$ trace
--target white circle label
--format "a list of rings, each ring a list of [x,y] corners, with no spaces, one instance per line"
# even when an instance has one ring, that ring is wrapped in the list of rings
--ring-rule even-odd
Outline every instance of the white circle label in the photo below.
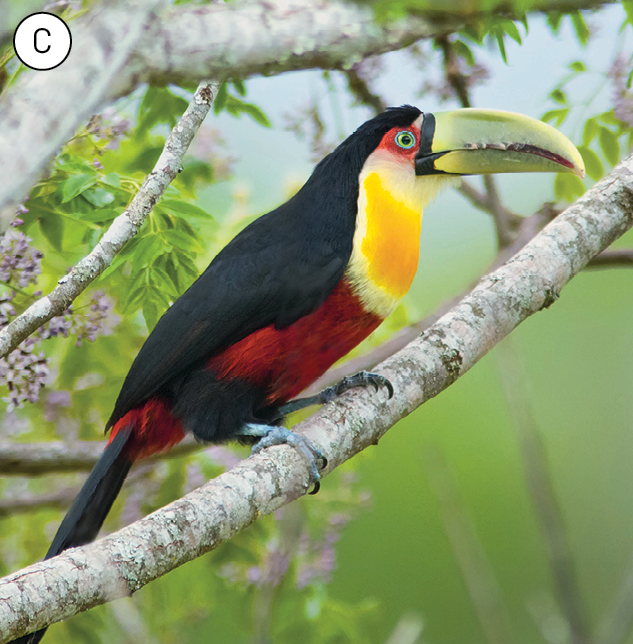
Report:
[[[41,71],[53,69],[65,61],[70,52],[72,43],[70,30],[64,21],[56,15],[45,12],[41,12],[30,15],[22,20],[15,31],[13,42],[16,55],[22,63],[32,69]]]

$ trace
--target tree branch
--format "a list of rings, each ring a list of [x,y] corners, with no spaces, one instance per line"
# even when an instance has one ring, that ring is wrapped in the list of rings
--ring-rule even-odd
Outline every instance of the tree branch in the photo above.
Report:
[[[89,116],[114,98],[128,93],[143,82],[168,83],[196,83],[202,78],[223,78],[228,75],[244,78],[254,74],[270,74],[299,69],[345,67],[366,56],[402,48],[420,38],[436,34],[439,27],[419,17],[377,25],[370,9],[328,0],[287,0],[275,3],[263,1],[228,5],[194,6],[169,6],[156,14],[162,0],[117,0],[96,8],[83,18],[72,23],[73,49],[65,64],[44,74],[25,73],[2,97],[0,109],[0,214],[5,228],[14,215],[16,202],[20,202],[59,148]]]
[[[118,77],[126,74],[126,63],[131,53],[145,33],[147,24],[154,10],[163,0],[114,0],[97,7],[82,19],[72,23],[72,50],[64,64],[45,73],[24,72],[16,83],[0,97],[0,174],[3,178],[0,188],[0,230],[4,231],[15,215],[16,204],[21,201],[60,148],[72,135],[80,123],[85,122],[102,105],[109,90]]]
[[[272,3],[266,0],[205,6],[170,6],[159,9],[162,0],[112,0],[72,23],[73,48],[68,60],[58,67],[43,74],[24,73],[2,97],[0,106],[0,229],[4,229],[14,215],[16,203],[20,202],[59,148],[89,116],[114,98],[128,93],[142,83],[197,83],[202,78],[247,77],[258,74],[271,75],[293,70],[350,68],[358,59],[404,48],[418,40],[461,29],[473,15],[472,6],[441,13],[430,9],[431,19],[412,15],[397,21],[376,23],[371,8],[329,0],[285,0]],[[573,0],[574,6],[600,6],[603,0]],[[537,8],[543,10],[560,5],[556,0],[544,0]]]
[[[63,313],[77,296],[109,266],[115,256],[131,238],[135,236],[148,215],[167,187],[181,170],[183,157],[207,114],[219,89],[216,82],[202,82],[185,112],[167,139],[165,146],[153,170],[146,178],[137,194],[123,213],[118,216],[93,250],[68,273],[58,281],[58,286],[48,295],[38,300],[0,332],[0,357],[6,356],[34,331],[52,318]]]
[[[376,443],[392,425],[460,378],[504,337],[529,316],[553,304],[564,286],[594,257],[633,225],[633,156],[622,163],[542,231],[505,265],[483,279],[473,292],[419,338],[381,365],[380,372],[389,378],[396,389],[393,399],[387,402],[385,395],[362,390],[350,391],[297,427],[321,448],[329,460],[325,475],[361,450]],[[184,563],[215,548],[259,518],[306,493],[309,485],[307,464],[292,447],[278,445],[239,463],[236,467],[179,500],[96,543],[68,551],[48,561],[37,563],[0,580],[0,639],[6,641],[111,600],[129,595],[149,582]]]
[[[607,250],[592,259],[587,268],[595,269],[612,268],[628,268],[633,267],[633,248],[625,248],[623,249],[619,249]]]
[[[100,457],[106,445],[106,441],[77,441],[70,443],[59,441],[39,443],[17,443],[3,440],[0,444],[0,470],[3,476],[31,476],[80,471],[90,471]],[[158,460],[176,458],[191,454],[203,448],[203,444],[198,442],[191,436],[187,436],[183,441],[167,452],[156,455],[147,460]]]

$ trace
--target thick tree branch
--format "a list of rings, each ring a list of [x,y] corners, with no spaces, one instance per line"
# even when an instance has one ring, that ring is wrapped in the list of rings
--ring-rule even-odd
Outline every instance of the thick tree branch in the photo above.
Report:
[[[212,82],[204,82],[199,85],[189,106],[167,139],[165,146],[153,170],[146,178],[139,191],[125,211],[117,217],[95,248],[66,275],[59,280],[58,285],[50,294],[38,300],[0,332],[0,357],[7,355],[34,331],[53,317],[61,315],[81,292],[108,267],[115,256],[138,231],[153,207],[182,168],[182,159],[209,110],[217,93],[218,85]]]
[[[377,443],[388,429],[430,398],[434,397],[474,366],[485,354],[527,317],[553,304],[564,286],[594,257],[633,225],[633,156],[621,164],[543,230],[503,267],[483,278],[477,288],[419,338],[381,365],[380,371],[391,380],[396,391],[392,400],[387,401],[384,394],[358,390],[346,394],[297,427],[323,450],[328,459],[327,473],[366,447]],[[306,464],[292,447],[279,445],[239,463],[236,467],[168,506],[102,540],[16,572],[0,581],[0,640],[5,641],[135,591],[170,570],[213,549],[256,520],[307,492],[309,484]]]
[[[103,4],[79,21],[72,23],[72,49],[67,60],[57,68],[46,72],[26,72],[0,97],[0,174],[3,178],[0,188],[0,230],[4,230],[15,215],[15,205],[22,200],[61,146],[74,132],[79,124],[86,121],[102,105],[109,89],[120,75],[125,75],[128,58],[144,33],[153,11],[164,0],[115,0]]]
[[[296,69],[333,68],[350,65],[363,57],[405,47],[418,39],[437,32],[438,27],[419,17],[378,26],[370,9],[327,0],[292,0],[204,6],[170,6],[155,14],[162,0],[117,0],[100,6],[82,19],[72,23],[73,50],[63,65],[44,74],[25,73],[2,97],[0,108],[0,214],[5,227],[13,216],[16,202],[20,202],[59,148],[88,117],[113,98],[128,93],[143,82],[167,82],[196,83],[202,78],[244,77],[261,73],[269,74]]]
[[[15,204],[21,201],[59,148],[88,117],[108,102],[131,91],[143,82],[197,83],[201,78],[246,77],[257,74],[269,75],[299,69],[333,69],[348,68],[365,57],[403,48],[420,39],[457,30],[473,15],[472,6],[445,13],[432,12],[432,19],[413,16],[394,22],[376,23],[370,8],[329,0],[262,0],[206,6],[170,6],[159,9],[162,0],[112,0],[96,8],[83,18],[72,23],[73,48],[68,60],[58,68],[42,73],[26,73],[1,97],[0,108],[0,225],[6,227],[15,210]],[[573,0],[574,6],[600,6],[602,0]],[[537,7],[542,10],[557,4],[555,0],[545,0]]]

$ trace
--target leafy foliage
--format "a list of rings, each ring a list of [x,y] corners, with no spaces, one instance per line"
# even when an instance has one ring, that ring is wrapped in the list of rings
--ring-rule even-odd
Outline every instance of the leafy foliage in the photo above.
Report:
[[[50,630],[48,641],[210,642],[217,632],[230,632],[234,642],[380,642],[381,606],[361,588],[355,589],[355,601],[342,601],[330,584],[342,533],[370,503],[354,474],[367,455],[331,476],[319,495],[257,523],[215,553],[187,565],[125,602],[98,608]],[[217,250],[255,215],[241,213],[218,224],[222,213],[200,207],[199,192],[229,176],[229,162],[220,142],[206,131],[197,136],[200,142],[207,136],[207,149],[186,157],[183,171],[152,212],[146,224],[91,289],[67,313],[43,330],[32,345],[22,347],[0,370],[7,384],[3,396],[11,411],[4,418],[4,435],[19,441],[98,439],[131,361],[147,333],[170,303],[190,285]],[[4,240],[0,277],[4,282],[0,321],[6,323],[32,302],[38,291],[49,291],[70,266],[94,247],[112,221],[123,212],[163,148],[166,134],[187,106],[188,88],[149,86],[91,119],[61,150],[47,176],[35,186],[17,214],[22,221]],[[625,56],[608,72],[593,69],[591,60],[573,60],[566,75],[549,93],[551,106],[542,119],[567,129],[579,146],[590,181],[601,178],[631,146],[631,60]],[[215,447],[188,457],[139,468],[105,526],[112,531],[181,495],[230,466],[238,457],[226,448]],[[511,63],[505,45],[529,38],[527,13],[537,2],[510,2],[513,11],[495,12],[503,3],[487,2],[447,44],[469,89],[489,76],[479,61],[482,49],[492,47],[505,64]],[[28,513],[3,516],[0,520],[0,570],[4,573],[40,558],[61,515],[57,508],[44,506]],[[344,131],[331,132],[319,101],[349,101],[349,93],[339,90],[346,72],[329,72],[311,105],[294,120],[294,131],[302,131],[320,158]],[[431,75],[441,68],[440,49],[419,45],[406,55],[424,73],[407,91],[432,93],[441,100],[455,100],[455,88]],[[223,83],[213,109],[270,128],[270,120],[258,106],[246,100],[248,86],[238,78]],[[80,484],[81,475],[71,474],[27,481],[0,480],[0,491],[7,500],[27,490],[34,497]],[[355,355],[359,355],[422,315],[421,305],[409,298]],[[422,0],[372,1],[380,19],[437,9],[439,5]],[[570,25],[578,42],[585,45],[592,35],[582,12],[547,14],[553,32]],[[593,110],[590,95],[577,98],[573,83],[580,79],[587,90],[596,78],[595,96],[611,83],[615,98],[611,109]],[[7,45],[0,53],[0,91],[11,86],[24,71]],[[571,201],[585,190],[585,183],[570,175],[558,175],[554,181],[555,199]],[[361,61],[352,68],[381,101],[375,87],[384,69],[379,61]],[[403,535],[393,534],[388,526],[383,528],[384,549],[397,550]],[[473,3],[451,0],[441,6],[442,12],[468,11]],[[416,482],[393,483],[398,501]],[[627,30],[633,26],[633,2],[624,2]],[[115,334],[105,334],[109,314],[119,316]],[[553,610],[541,620],[550,624],[562,618]],[[71,22],[78,13],[71,5],[63,14]],[[396,467],[387,478],[398,481]],[[437,581],[423,580],[435,590]],[[308,121],[313,131],[300,130]],[[23,392],[15,387],[22,376]],[[398,463],[410,456],[400,453]],[[391,583],[399,583],[397,570]]]

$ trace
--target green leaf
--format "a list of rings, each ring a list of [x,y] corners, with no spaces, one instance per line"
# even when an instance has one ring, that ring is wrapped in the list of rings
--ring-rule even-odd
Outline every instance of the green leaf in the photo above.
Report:
[[[257,122],[266,127],[271,127],[271,124],[269,120],[262,110],[253,104],[247,103],[240,100],[228,94],[226,101],[226,109],[232,116],[237,116],[241,113],[246,113],[252,117]]]
[[[213,219],[213,217],[207,212],[201,208],[187,202],[173,199],[164,199],[160,201],[160,207],[169,212],[191,216],[206,219]]]
[[[223,109],[225,105],[228,95],[228,91],[226,81],[220,87],[217,95],[215,100],[213,104],[213,110],[216,115],[220,113]]]
[[[589,146],[592,141],[598,132],[599,126],[595,118],[591,116],[585,123],[583,131],[583,146]]]
[[[471,67],[475,65],[475,59],[471,49],[463,41],[459,40],[452,41],[452,47],[455,53],[463,58],[467,63]]]
[[[179,269],[183,269],[187,274],[195,279],[199,277],[200,273],[197,267],[193,261],[188,255],[180,254],[177,258],[179,265]]]
[[[120,179],[120,175],[117,173],[109,173],[100,179],[101,182],[116,188],[120,188],[121,186]]]
[[[545,122],[551,121],[555,119],[558,127],[563,123],[569,112],[569,108],[561,108],[548,111],[542,115],[541,120]]]
[[[204,249],[197,239],[180,230],[172,229],[163,233],[164,237],[170,244],[187,252],[191,252],[200,253],[204,252]]]
[[[578,147],[578,150],[582,156],[587,174],[589,177],[597,181],[604,175],[604,170],[603,165],[598,156],[593,150],[583,145]]]
[[[619,119],[615,115],[613,110],[609,110],[600,114],[600,118],[605,124],[614,126],[619,127],[621,123]]]
[[[146,269],[148,265],[152,264],[155,258],[163,253],[165,249],[165,243],[158,234],[148,234],[141,237],[135,248],[132,257],[132,275],[139,273]]]
[[[561,89],[557,88],[551,91],[549,97],[556,102],[560,104],[567,104],[567,98],[564,92]]]
[[[152,331],[161,315],[156,302],[148,293],[143,302],[142,311],[149,333]]]
[[[633,0],[623,0],[622,4],[625,11],[627,15],[627,22],[628,22],[633,25]]]
[[[96,183],[97,179],[96,174],[74,174],[61,184],[61,191],[62,199],[61,203],[66,203],[83,192]]]
[[[244,84],[242,80],[238,78],[233,78],[232,83],[234,87],[240,96],[245,96],[246,94],[246,89]]]
[[[576,175],[559,173],[555,178],[554,185],[556,198],[559,200],[564,200],[570,202],[574,201],[585,192],[585,187],[583,182]]]
[[[503,28],[506,34],[512,38],[516,42],[520,45],[522,44],[522,39],[519,31],[515,23],[511,20],[505,20],[503,23]]]
[[[631,86],[633,82],[633,68],[629,74],[628,73],[626,84],[627,89],[631,90]]]
[[[104,209],[100,208],[89,213],[81,215],[81,220],[92,223],[104,223],[109,222],[115,219],[121,213],[115,209]]]
[[[586,71],[586,67],[582,61],[575,61],[570,64],[570,69],[573,71],[578,72],[582,72]]]
[[[601,126],[599,133],[599,140],[600,146],[608,162],[612,165],[616,165],[619,160],[620,154],[620,146],[616,135],[612,131],[605,127]]]
[[[176,125],[177,121],[188,106],[188,102],[183,98],[174,94],[167,87],[159,87],[149,86],[146,92],[139,108],[139,120],[136,135],[138,137],[144,135],[156,125],[160,123],[167,123],[172,128]]]
[[[554,33],[558,33],[559,27],[560,29],[560,24],[564,14],[558,11],[552,11],[547,14],[547,22],[550,27]]]
[[[164,269],[154,264],[151,268],[151,280],[156,289],[164,296],[168,296],[168,298],[175,299],[177,298],[179,294],[177,289],[177,285]]]
[[[112,193],[102,188],[96,188],[90,189],[82,193],[82,197],[86,199],[90,203],[97,208],[102,208],[113,202],[115,198]]]
[[[589,30],[582,14],[579,10],[578,10],[571,13],[570,16],[579,42],[582,46],[586,45],[589,35]]]
[[[42,233],[47,240],[57,251],[61,251],[64,227],[63,218],[55,213],[49,213],[48,215],[39,218],[39,224]]]
[[[503,62],[507,65],[508,64],[507,57],[506,48],[505,50],[504,32],[500,29],[495,29],[494,33]]]
[[[148,287],[146,283],[141,284],[143,285],[138,286],[134,289],[130,289],[126,294],[121,306],[123,313],[130,313],[138,310],[141,306],[146,294]]]

